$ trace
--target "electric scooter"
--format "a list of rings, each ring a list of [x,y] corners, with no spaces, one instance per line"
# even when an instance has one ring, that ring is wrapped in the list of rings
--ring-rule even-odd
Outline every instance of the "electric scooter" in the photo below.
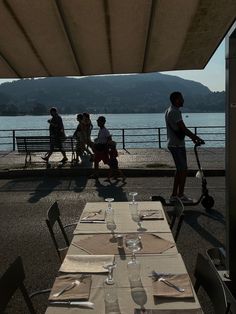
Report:
[[[204,175],[203,171],[201,167],[197,149],[197,148],[206,143],[203,141],[201,141],[194,144],[194,151],[198,167],[198,171],[196,175],[196,177],[201,178],[201,184],[202,188],[201,190],[201,194],[198,200],[194,200],[191,202],[186,202],[185,201],[184,206],[195,206],[199,204],[201,201],[202,206],[207,210],[210,210],[214,205],[214,198],[208,194],[207,181]],[[175,204],[176,203],[165,199],[161,196],[152,196],[151,199],[153,201],[159,201],[161,202],[163,206],[174,206]]]

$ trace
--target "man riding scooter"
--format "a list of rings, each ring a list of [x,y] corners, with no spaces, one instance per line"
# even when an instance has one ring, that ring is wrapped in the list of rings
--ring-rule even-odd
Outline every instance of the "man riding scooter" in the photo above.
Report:
[[[180,110],[184,103],[184,99],[181,93],[177,91],[170,94],[170,100],[171,104],[169,108],[165,111],[165,118],[167,130],[167,145],[173,157],[176,168],[176,170],[173,187],[172,194],[170,197],[170,202],[175,202],[177,196],[184,203],[190,203],[194,201],[185,195],[184,192],[185,185],[187,174],[187,163],[185,143],[185,136],[188,136],[195,144],[204,142],[202,139],[190,131],[185,125],[182,118],[182,114]]]

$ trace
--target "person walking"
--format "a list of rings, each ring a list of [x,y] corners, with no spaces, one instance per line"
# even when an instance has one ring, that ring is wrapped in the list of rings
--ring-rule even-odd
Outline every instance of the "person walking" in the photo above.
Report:
[[[94,173],[89,177],[97,179],[98,178],[99,162],[103,161],[104,164],[108,164],[109,162],[108,147],[107,143],[110,137],[110,133],[106,127],[105,126],[106,120],[104,116],[99,116],[97,120],[97,124],[99,128],[98,137],[97,137],[92,145],[92,147],[94,154]]]
[[[126,178],[122,171],[119,169],[118,158],[117,160],[118,154],[118,152],[116,146],[116,142],[112,140],[112,139],[111,135],[107,142],[108,146],[109,166],[108,178],[105,180],[111,183],[111,177],[113,177],[118,180],[119,176],[120,177],[122,178],[122,182],[125,183],[125,180]]]
[[[84,152],[84,145],[82,141],[81,140],[81,126],[83,118],[83,114],[77,114],[76,120],[77,118],[78,123],[77,127],[72,137],[76,139],[76,155],[75,164],[78,164],[78,162],[82,162],[82,156]]]
[[[60,161],[65,164],[68,160],[68,159],[62,145],[62,143],[65,138],[65,134],[63,122],[61,116],[57,113],[57,108],[53,107],[50,109],[50,113],[52,117],[52,118],[48,120],[49,125],[50,143],[50,148],[49,152],[46,153],[44,157],[40,157],[45,161],[48,162],[50,157],[54,151],[56,146],[62,154],[64,158]]]
[[[184,101],[183,95],[178,90],[170,94],[170,100],[171,104],[165,113],[165,119],[167,130],[167,146],[172,155],[176,167],[176,171],[174,179],[172,194],[170,197],[170,201],[173,202],[175,201],[176,197],[179,197],[183,203],[188,203],[193,201],[191,198],[187,197],[184,193],[185,184],[187,175],[187,161],[185,143],[185,136],[187,136],[195,143],[204,141],[199,137],[190,131],[185,125],[183,121],[181,112],[179,108],[183,107]]]

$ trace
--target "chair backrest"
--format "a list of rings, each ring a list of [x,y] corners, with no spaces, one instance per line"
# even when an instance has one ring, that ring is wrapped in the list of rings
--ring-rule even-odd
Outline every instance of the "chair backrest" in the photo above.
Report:
[[[0,313],[3,313],[7,305],[17,289],[20,289],[21,292],[27,305],[30,312],[30,313],[34,314],[36,313],[27,291],[24,285],[25,274],[21,257],[17,257],[15,261],[13,262],[2,276],[0,279]]]
[[[201,285],[202,286],[210,298],[214,308],[216,314],[228,313],[229,307],[227,303],[225,292],[222,282],[218,273],[214,268],[212,263],[210,262],[208,258],[204,257],[200,252],[197,257],[197,261],[195,270],[194,274],[196,279],[195,286],[196,293]]]
[[[65,248],[60,248],[54,232],[54,225],[57,223],[60,229],[66,245],[68,248],[69,244],[69,241],[66,233],[60,218],[60,213],[57,201],[50,206],[50,207],[47,212],[47,216],[46,223],[47,225],[54,244],[58,255],[61,261],[62,261],[62,258],[61,251],[67,249]]]

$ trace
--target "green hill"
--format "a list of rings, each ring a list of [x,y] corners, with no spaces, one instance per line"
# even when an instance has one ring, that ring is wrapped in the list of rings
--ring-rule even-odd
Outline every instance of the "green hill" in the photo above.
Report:
[[[24,79],[7,83],[0,84],[0,114],[44,114],[48,113],[48,108],[52,106],[57,106],[61,113],[74,113],[86,111],[93,113],[100,112],[106,113],[159,112],[163,112],[169,103],[169,94],[173,91],[178,90],[182,92],[185,98],[184,112],[224,112],[225,92],[212,92],[205,86],[197,82],[192,81],[169,75],[157,73],[151,73],[149,74],[123,75],[103,76],[95,76],[74,78],[60,77],[37,79]]]

